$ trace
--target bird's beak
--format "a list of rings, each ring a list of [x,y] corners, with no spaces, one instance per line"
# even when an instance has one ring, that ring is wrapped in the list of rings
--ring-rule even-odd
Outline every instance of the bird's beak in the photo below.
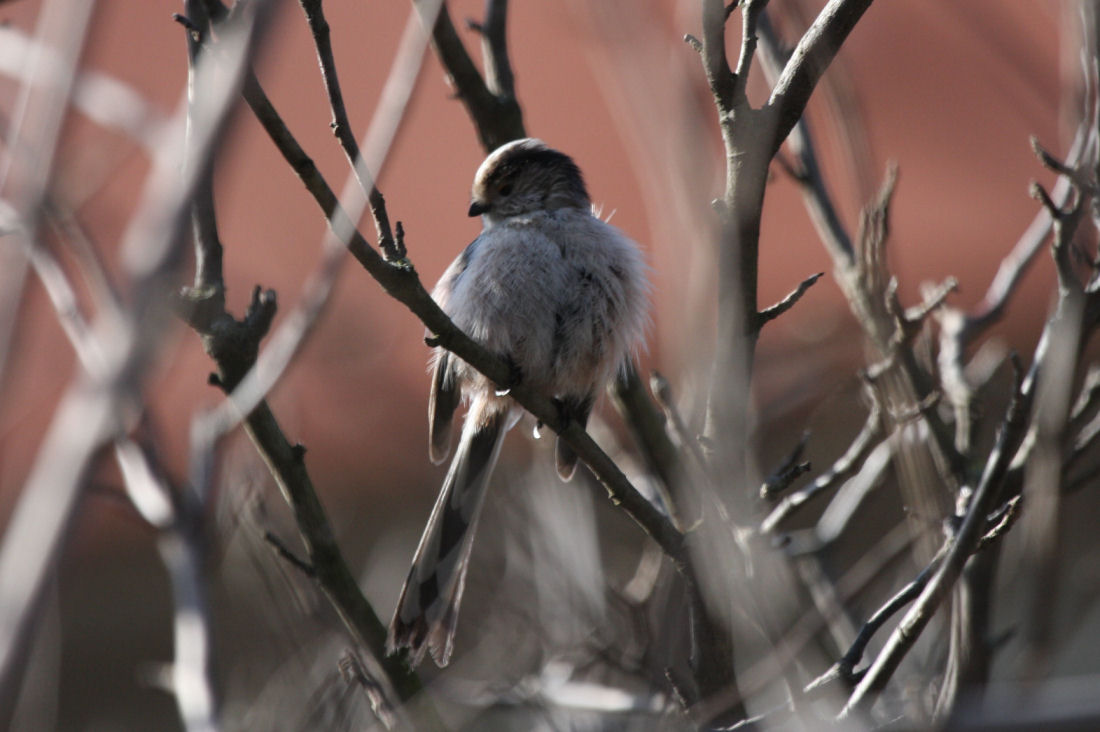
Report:
[[[472,201],[468,211],[468,216],[472,217],[481,215],[489,211],[490,207],[488,203],[477,200]]]

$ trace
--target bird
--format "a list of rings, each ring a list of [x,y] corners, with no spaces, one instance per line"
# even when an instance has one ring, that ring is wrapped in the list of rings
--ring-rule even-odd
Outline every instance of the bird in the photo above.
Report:
[[[554,400],[564,418],[585,426],[600,391],[640,350],[648,320],[648,270],[639,246],[624,233],[595,215],[580,168],[570,157],[531,137],[505,144],[490,153],[475,173],[468,216],[481,216],[482,230],[445,271],[431,295],[456,326],[511,365],[515,379]],[[445,461],[451,449],[453,419],[461,403],[467,406],[458,446],[423,533],[389,627],[387,653],[408,649],[410,664],[417,666],[428,651],[438,666],[445,667],[452,657],[457,619],[477,523],[505,434],[524,414],[505,389],[441,347],[435,348],[430,361],[429,458],[437,465]],[[560,437],[555,444],[556,469],[562,480],[572,479],[578,457]]]

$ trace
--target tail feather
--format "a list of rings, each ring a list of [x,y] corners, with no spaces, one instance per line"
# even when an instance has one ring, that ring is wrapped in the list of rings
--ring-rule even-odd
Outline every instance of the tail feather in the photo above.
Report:
[[[401,648],[409,648],[413,665],[419,663],[428,650],[439,666],[446,666],[451,655],[459,605],[461,601],[474,534],[491,473],[497,459],[507,426],[507,412],[491,415],[479,420],[467,417],[460,443],[417,549],[390,626],[387,649],[390,654]]]
[[[451,433],[454,413],[461,400],[461,392],[454,373],[453,357],[445,351],[440,351],[435,360],[432,371],[432,382],[429,397],[429,455],[433,464],[441,464],[447,457],[450,451]]]

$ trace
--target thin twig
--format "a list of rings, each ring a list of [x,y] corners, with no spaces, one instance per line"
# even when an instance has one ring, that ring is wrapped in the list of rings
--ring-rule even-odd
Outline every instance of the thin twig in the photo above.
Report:
[[[854,671],[872,638],[886,623],[893,616],[920,595],[939,566],[946,553],[949,544],[945,543],[927,566],[914,578],[885,603],[861,626],[856,638],[842,658],[827,671],[809,684],[805,690],[807,694],[813,693],[838,679],[844,682],[850,688],[860,681],[864,673]]]
[[[321,261],[316,271],[308,278],[298,305],[284,320],[247,374],[233,385],[232,397],[205,418],[213,434],[225,434],[273,388],[313,330],[314,325],[327,305],[345,259],[347,241],[360,235],[349,222],[358,220],[365,206],[377,207],[376,220],[388,228],[384,201],[363,198],[355,176],[349,176],[337,205],[346,214],[334,223],[332,232],[325,237]],[[420,23],[432,18],[418,18],[418,12],[428,12],[437,7],[426,1],[416,8],[410,15],[379,105],[366,135],[364,159],[355,162],[380,168],[389,153],[398,127],[407,109],[413,87],[425,55],[427,40]],[[396,239],[390,242],[385,262],[395,268],[411,266],[404,258],[404,233],[399,224]],[[339,96],[339,89],[333,72],[327,76],[327,86]],[[336,97],[331,101],[334,110],[343,104]],[[319,56],[331,55],[320,49]]]
[[[676,405],[673,397],[671,385],[667,379],[659,372],[655,370],[651,373],[650,387],[653,394],[664,413],[666,419],[671,429],[672,434],[679,444],[681,449],[686,449],[693,459],[696,468],[704,475],[711,479],[707,470],[707,462],[697,436],[692,433]]]
[[[339,83],[331,41],[330,28],[324,14],[322,0],[300,0],[313,38],[333,118],[331,126],[367,198],[378,237],[378,246],[388,261],[397,261],[405,258],[405,252],[399,249],[392,231],[383,195],[376,185],[374,179],[363,158],[347,113]]]
[[[845,268],[853,266],[855,262],[855,250],[850,235],[842,223],[821,170],[811,132],[805,118],[801,117],[792,129],[787,139],[788,147],[797,160],[797,167],[788,166],[791,177],[799,184],[806,205],[818,234],[836,264]],[[761,40],[760,49],[761,66],[766,77],[773,84],[777,81],[784,67],[790,59],[790,54],[781,48],[778,36],[770,21],[768,14],[763,14],[758,21],[758,32]]]
[[[758,317],[760,327],[790,310],[802,297],[825,273],[819,272],[805,279],[790,293],[777,303],[759,312]]]
[[[741,49],[734,75],[734,85],[733,94],[736,100],[740,100],[744,98],[750,70],[758,41],[757,31],[759,18],[763,15],[768,0],[746,0],[741,3],[743,23]],[[727,8],[726,17],[732,11]]]
[[[279,557],[288,563],[299,571],[305,576],[311,579],[316,579],[317,573],[314,567],[308,562],[302,559],[295,553],[272,531],[266,531],[263,538],[272,548]]]
[[[1070,413],[1070,423],[1068,427],[1071,432],[1078,432],[1100,407],[1100,364],[1091,364],[1088,369],[1079,392]]]
[[[684,495],[684,477],[680,454],[668,433],[666,422],[650,400],[635,366],[632,362],[608,389],[613,401],[635,439],[649,467],[660,479],[671,497],[671,508],[674,519],[682,530],[693,522],[684,518],[693,514],[688,508],[688,497]]]
[[[798,508],[854,471],[870,451],[883,430],[882,408],[877,400],[873,400],[871,410],[861,430],[844,454],[825,472],[816,478],[811,484],[800,490],[785,497],[761,523],[760,532],[766,534],[774,532],[780,524]]]
[[[805,430],[797,444],[774,471],[765,479],[759,490],[761,500],[776,500],[780,494],[788,488],[796,479],[810,470],[811,466],[810,462],[800,460],[801,456],[809,440],[810,432]]]
[[[1017,494],[989,517],[990,527],[982,537],[975,549],[975,553],[981,552],[1006,535],[1021,514],[1022,496]]]
[[[1037,254],[1051,229],[1053,221],[1049,210],[1041,207],[1035,217],[1009,253],[1002,261],[982,300],[970,311],[955,337],[965,346],[1001,317],[1010,298],[1017,291],[1019,283]],[[1088,115],[1084,115],[1067,153],[1065,165],[1071,167],[1079,166],[1083,160],[1090,129]],[[1050,197],[1057,209],[1068,204],[1072,191],[1071,181],[1068,176],[1059,176],[1051,190]]]

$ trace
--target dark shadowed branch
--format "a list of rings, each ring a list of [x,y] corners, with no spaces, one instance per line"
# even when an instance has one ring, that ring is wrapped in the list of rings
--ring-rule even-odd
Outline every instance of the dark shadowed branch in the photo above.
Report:
[[[639,445],[650,468],[660,479],[672,495],[673,510],[679,521],[681,530],[691,524],[691,520],[684,521],[685,514],[692,515],[686,508],[690,499],[685,494],[680,453],[669,437],[665,421],[659,411],[655,409],[635,366],[631,364],[623,375],[615,380],[609,391],[619,412],[626,416],[625,422]]]
[[[456,30],[445,2],[441,7],[432,31],[432,43],[460,99],[471,117],[484,149],[490,151],[511,140],[525,137],[522,112],[514,93],[511,71],[507,56],[504,34],[507,11],[507,0],[490,0],[483,30],[487,55],[487,68],[490,73],[489,82],[481,76]]]
[[[339,83],[331,41],[331,31],[324,14],[322,0],[299,0],[314,40],[323,78],[333,117],[331,127],[340,144],[343,151],[363,190],[368,196],[368,203],[378,238],[378,246],[388,261],[401,260],[405,255],[403,242],[395,238],[390,223],[384,199],[362,157],[358,142],[348,117]]]
[[[812,466],[809,461],[802,461],[801,457],[810,438],[810,431],[805,431],[793,449],[781,462],[773,472],[766,477],[759,490],[759,495],[762,500],[775,501],[797,478],[811,470]]]
[[[856,638],[842,658],[827,671],[808,685],[805,691],[809,694],[824,689],[827,685],[839,680],[847,685],[849,692],[862,678],[866,671],[856,672],[855,668],[861,661],[867,646],[876,633],[897,613],[907,605],[918,598],[939,566],[949,545],[944,543],[940,551],[924,569],[876,611],[860,628]]]
[[[759,323],[758,328],[762,328],[764,324],[777,318],[792,308],[803,296],[825,273],[819,272],[805,279],[790,293],[774,305],[768,307],[758,313]]]

